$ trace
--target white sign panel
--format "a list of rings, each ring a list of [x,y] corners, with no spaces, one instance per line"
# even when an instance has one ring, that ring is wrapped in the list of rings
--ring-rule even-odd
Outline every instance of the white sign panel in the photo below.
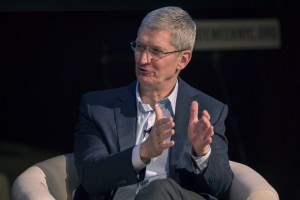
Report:
[[[278,19],[221,19],[217,20],[195,20],[197,27],[197,35],[194,49],[195,51],[212,50],[236,50],[259,49],[278,49],[281,47],[280,30],[280,23]]]

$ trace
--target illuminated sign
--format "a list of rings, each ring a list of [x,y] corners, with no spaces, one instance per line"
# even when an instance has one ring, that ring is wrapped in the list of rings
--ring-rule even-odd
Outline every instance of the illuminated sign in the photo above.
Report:
[[[221,19],[215,20],[195,20],[197,27],[197,35],[195,44],[194,49],[195,51],[212,50],[231,50],[264,49],[278,49],[281,47],[280,32],[280,23],[278,19]]]

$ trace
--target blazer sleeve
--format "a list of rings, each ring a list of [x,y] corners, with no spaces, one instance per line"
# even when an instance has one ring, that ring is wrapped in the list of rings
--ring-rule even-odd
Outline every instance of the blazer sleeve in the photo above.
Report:
[[[109,192],[118,187],[132,184],[137,182],[137,175],[133,167],[131,159],[133,147],[119,152],[118,149],[116,128],[113,109],[109,106],[97,105],[93,104],[91,99],[95,98],[95,94],[82,95],[79,108],[79,121],[76,126],[74,146],[75,162],[82,187],[91,195],[102,194]]]
[[[228,145],[227,140],[225,134],[225,121],[228,111],[228,107],[224,104],[219,103],[212,105],[207,106],[209,107],[204,106],[204,109],[207,109],[211,116],[211,122],[214,127],[214,133],[213,140],[211,146],[211,153],[209,158],[207,166],[202,172],[192,158],[186,159],[190,156],[185,156],[185,166],[181,166],[180,169],[176,168],[178,173],[181,185],[187,189],[191,190],[200,194],[204,195],[217,197],[218,199],[222,199],[226,198],[229,189],[233,178],[233,174],[229,164],[228,152]],[[201,115],[201,110],[199,110],[199,115]]]
[[[203,171],[203,177],[209,189],[209,192],[215,196],[221,199],[226,198],[227,194],[232,182],[233,178],[233,173],[231,169],[229,164],[228,149],[228,144],[227,139],[225,135],[225,121],[228,111],[228,106],[223,104],[222,108],[218,114],[215,121],[213,122],[214,130],[214,134],[213,141],[211,145],[211,153],[208,164],[207,168]]]

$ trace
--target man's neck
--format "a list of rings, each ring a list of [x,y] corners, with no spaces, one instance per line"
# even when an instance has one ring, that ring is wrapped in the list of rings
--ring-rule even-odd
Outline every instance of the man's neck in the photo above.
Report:
[[[158,101],[167,97],[171,94],[176,84],[176,82],[173,83],[175,84],[170,84],[169,86],[159,87],[154,87],[156,88],[150,87],[144,87],[141,85],[139,85],[139,92],[142,102],[146,104],[150,104],[150,105],[153,109],[155,105]]]

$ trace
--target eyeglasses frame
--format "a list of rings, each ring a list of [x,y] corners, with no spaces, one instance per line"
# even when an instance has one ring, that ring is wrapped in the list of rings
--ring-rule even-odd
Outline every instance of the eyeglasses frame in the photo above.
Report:
[[[170,54],[176,53],[188,50],[189,49],[181,49],[183,50],[178,50],[166,52],[158,50],[154,50],[160,53],[161,54],[163,55],[161,56],[160,56],[156,59],[159,60],[157,59],[161,59]],[[136,43],[137,43],[136,41],[132,41],[131,43],[130,41],[131,48],[136,54]],[[152,48],[144,45],[141,46],[144,46],[143,51],[140,53],[143,53],[146,49],[149,53],[153,53],[153,52]],[[153,60],[153,54],[151,54],[152,58]]]

